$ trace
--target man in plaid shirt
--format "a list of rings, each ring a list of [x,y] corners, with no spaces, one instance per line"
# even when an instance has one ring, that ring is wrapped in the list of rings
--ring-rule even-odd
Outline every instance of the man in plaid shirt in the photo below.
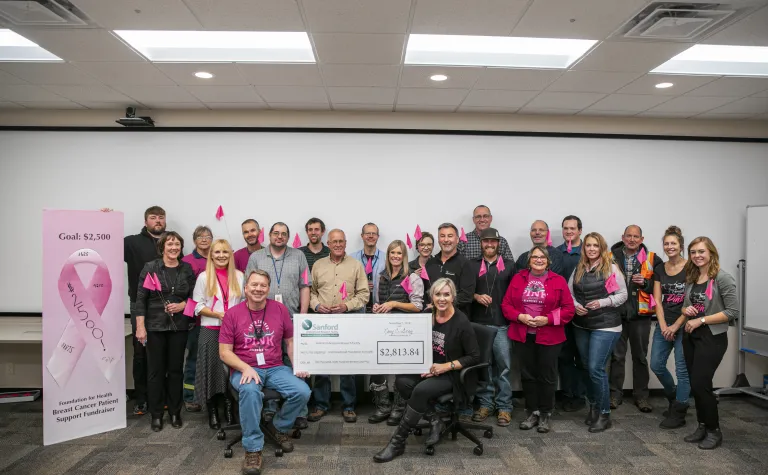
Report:
[[[482,254],[482,249],[480,236],[481,232],[487,229],[491,226],[493,217],[488,206],[482,205],[477,205],[473,212],[473,221],[475,225],[475,229],[467,234],[466,233],[467,243],[459,241],[458,252],[469,260],[477,260]],[[503,259],[509,262],[514,262],[514,259],[506,239],[501,236],[498,253]]]

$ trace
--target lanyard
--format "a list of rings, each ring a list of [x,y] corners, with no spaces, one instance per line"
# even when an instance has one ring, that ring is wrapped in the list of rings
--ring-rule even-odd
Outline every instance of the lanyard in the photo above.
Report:
[[[254,336],[258,343],[260,349],[262,349],[262,345],[261,340],[264,335],[263,326],[264,328],[264,320],[266,315],[267,305],[265,304],[262,315],[259,328],[257,331],[255,322],[253,318],[253,311],[247,307],[249,314],[249,316],[252,322],[254,332]]]
[[[283,258],[281,261],[281,266],[279,274],[276,266],[276,262],[273,256],[270,255],[271,260],[272,259],[274,271],[275,271],[276,280],[278,288],[280,287],[281,278],[284,266],[285,260],[285,254],[283,254]]]
[[[492,282],[490,286],[488,284],[488,274],[490,274],[491,267],[492,263],[487,263],[487,271],[484,277],[485,277],[486,287],[488,291],[488,295],[493,299],[493,295],[492,295],[495,283],[499,275],[498,266],[496,273],[493,278]],[[486,307],[485,313],[487,314],[491,307],[490,305]],[[495,262],[498,263],[498,256]],[[484,257],[483,258],[484,261],[487,262]]]

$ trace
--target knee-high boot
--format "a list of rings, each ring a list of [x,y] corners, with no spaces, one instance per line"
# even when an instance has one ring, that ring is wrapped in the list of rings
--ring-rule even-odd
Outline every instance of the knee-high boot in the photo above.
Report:
[[[406,440],[412,429],[416,427],[420,420],[423,414],[414,410],[410,406],[406,406],[405,412],[400,422],[387,446],[373,457],[374,461],[381,463],[388,462],[403,454],[405,449]]]

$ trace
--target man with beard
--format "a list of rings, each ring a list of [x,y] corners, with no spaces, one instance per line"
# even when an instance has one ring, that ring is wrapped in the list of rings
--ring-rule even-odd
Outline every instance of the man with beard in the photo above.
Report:
[[[241,226],[242,234],[247,246],[234,253],[234,260],[236,269],[245,272],[250,255],[263,248],[259,241],[259,236],[261,231],[259,223],[254,219],[251,218],[244,221]]]
[[[366,306],[366,312],[372,313],[374,295],[378,295],[379,281],[379,276],[386,266],[387,257],[384,252],[377,248],[377,244],[379,237],[379,230],[377,225],[373,223],[366,223],[361,230],[361,237],[364,243],[364,248],[353,253],[351,257],[361,262],[366,272],[370,294],[368,302]]]
[[[497,425],[505,427],[510,424],[513,407],[512,398],[512,389],[509,375],[511,363],[511,341],[507,335],[509,322],[502,314],[501,303],[515,271],[514,261],[508,261],[499,255],[501,237],[496,229],[488,227],[479,234],[483,255],[472,261],[473,266],[472,271],[477,277],[470,317],[470,321],[488,326],[497,330],[496,337],[493,343],[493,360],[488,370],[489,376],[485,387],[478,387],[476,398],[480,405],[473,415],[472,421],[483,422],[497,410]]]
[[[476,228],[466,235],[467,242],[459,242],[458,249],[459,253],[471,261],[478,259],[483,253],[480,234],[491,226],[493,219],[489,206],[479,205],[473,210],[473,222]],[[512,263],[514,259],[506,239],[501,237],[499,243],[499,250],[498,255],[502,256],[503,260]]]
[[[147,366],[145,346],[136,337],[136,322],[133,316],[136,302],[139,276],[145,264],[158,258],[157,242],[166,229],[166,214],[164,209],[158,206],[152,206],[144,212],[145,225],[139,234],[124,237],[124,257],[128,270],[128,292],[130,303],[132,331],[133,353],[132,369],[134,384],[134,395],[135,403],[133,411],[134,415],[144,415],[147,411]]]
[[[549,270],[567,279],[571,276],[565,275],[563,255],[561,252],[551,245],[550,232],[548,225],[544,220],[537,220],[531,225],[530,232],[530,236],[532,243],[531,247],[538,246],[544,246],[548,251],[551,261]],[[529,250],[518,256],[516,263],[516,267],[519,271],[528,267],[529,258],[528,260]]]
[[[305,230],[308,238],[308,245],[299,248],[304,254],[311,273],[314,263],[318,260],[330,254],[330,249],[321,241],[326,229],[324,223],[320,218],[313,217],[308,220],[305,226]]]

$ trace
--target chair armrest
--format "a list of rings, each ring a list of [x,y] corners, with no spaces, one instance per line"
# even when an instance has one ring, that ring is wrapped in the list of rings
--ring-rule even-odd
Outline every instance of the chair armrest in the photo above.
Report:
[[[487,363],[482,363],[461,369],[460,374],[460,381],[462,385],[465,383],[465,376],[467,372],[477,370],[483,368],[489,367],[489,363],[485,362]]]

